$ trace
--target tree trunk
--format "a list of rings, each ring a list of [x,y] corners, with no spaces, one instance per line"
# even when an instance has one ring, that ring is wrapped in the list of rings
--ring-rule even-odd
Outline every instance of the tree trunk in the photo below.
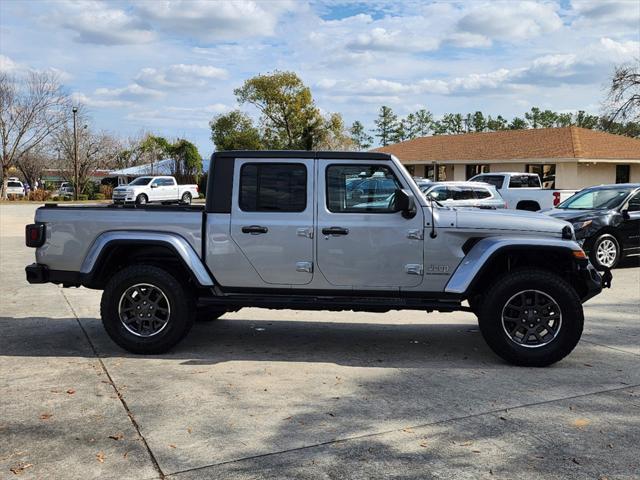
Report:
[[[9,169],[8,165],[3,165],[2,168],[2,193],[1,198],[6,201],[7,197],[8,180],[9,176]]]

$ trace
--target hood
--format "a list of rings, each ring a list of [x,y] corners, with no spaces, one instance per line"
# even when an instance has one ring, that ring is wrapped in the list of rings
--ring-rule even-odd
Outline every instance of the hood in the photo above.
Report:
[[[519,210],[469,210],[463,209],[457,211],[457,224],[458,228],[463,228],[483,230],[529,232],[547,234],[554,236],[561,237],[563,228],[570,224],[568,222],[538,213]]]
[[[543,213],[554,218],[560,219],[571,222],[575,222],[584,221],[605,216],[611,212],[610,210],[603,210],[593,209],[589,210],[569,209],[562,209],[555,208],[544,210]]]

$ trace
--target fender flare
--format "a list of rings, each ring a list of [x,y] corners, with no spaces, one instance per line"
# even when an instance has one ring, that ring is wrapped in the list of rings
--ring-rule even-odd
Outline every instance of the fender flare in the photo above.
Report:
[[[206,267],[196,252],[186,239],[176,234],[169,233],[134,231],[108,231],[101,234],[95,239],[83,261],[80,270],[81,276],[90,277],[94,274],[94,270],[101,256],[108,246],[115,244],[132,243],[163,245],[174,251],[201,286],[209,287],[214,286],[213,280]]]
[[[449,280],[445,288],[445,292],[460,295],[467,293],[473,282],[495,256],[510,249],[527,247],[538,250],[565,250],[567,254],[573,255],[573,251],[581,250],[581,248],[575,241],[557,238],[531,237],[487,237],[477,242],[463,259]]]

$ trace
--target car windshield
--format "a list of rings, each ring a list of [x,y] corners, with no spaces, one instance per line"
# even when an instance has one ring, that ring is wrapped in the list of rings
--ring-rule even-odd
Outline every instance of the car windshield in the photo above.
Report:
[[[152,177],[140,177],[136,179],[129,183],[129,185],[147,185],[152,179]]]
[[[632,188],[612,188],[610,189],[596,189],[583,191],[576,194],[557,206],[557,208],[564,209],[610,209],[618,207],[631,192]]]

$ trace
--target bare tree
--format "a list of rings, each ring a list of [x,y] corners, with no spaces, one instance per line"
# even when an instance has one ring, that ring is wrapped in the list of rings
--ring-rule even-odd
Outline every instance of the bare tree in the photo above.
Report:
[[[607,121],[612,122],[622,120],[630,120],[635,121],[640,119],[640,58],[633,63],[626,65],[622,65],[615,68],[611,81],[611,85],[608,92],[606,109],[608,110]]]
[[[34,147],[21,155],[17,162],[17,167],[25,179],[32,187],[35,185],[35,181],[41,179],[43,171],[54,162],[46,150],[44,142],[39,145]]]
[[[65,124],[71,113],[70,98],[63,88],[56,74],[49,72],[30,72],[25,79],[20,80],[5,73],[0,73],[0,138],[2,149],[1,165],[2,177],[2,199],[6,198],[6,192],[9,169],[15,165],[21,157],[40,144]]]
[[[81,113],[78,117],[80,126],[77,130],[78,154],[78,184],[75,188],[79,194],[85,192],[92,176],[100,169],[109,169],[116,166],[116,158],[120,148],[120,144],[116,139],[104,132],[92,132],[86,123],[86,117]],[[58,167],[65,178],[72,182],[74,175],[74,142],[73,127],[66,123],[61,130],[54,135],[54,147],[59,153]]]

